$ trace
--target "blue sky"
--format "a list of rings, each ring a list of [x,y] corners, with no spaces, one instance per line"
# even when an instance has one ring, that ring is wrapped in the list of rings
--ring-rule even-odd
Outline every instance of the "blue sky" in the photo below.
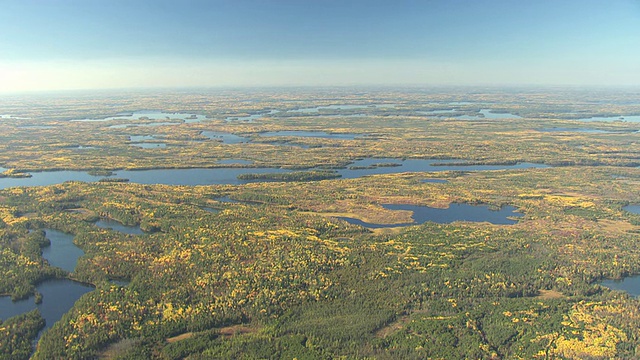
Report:
[[[349,85],[640,85],[640,0],[539,0],[533,1],[479,0],[167,0],[0,0],[0,92],[86,88],[220,86]]]

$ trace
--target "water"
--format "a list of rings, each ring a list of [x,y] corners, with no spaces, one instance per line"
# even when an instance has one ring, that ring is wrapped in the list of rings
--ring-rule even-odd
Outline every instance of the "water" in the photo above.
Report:
[[[162,148],[166,148],[167,144],[163,143],[132,143],[129,145],[136,147],[147,149]]]
[[[225,144],[232,144],[247,143],[251,141],[251,138],[244,137],[236,135],[229,133],[213,131],[201,131],[201,135],[205,136],[212,140],[219,140]]]
[[[640,115],[621,115],[620,116],[602,117],[579,118],[578,121],[583,121],[587,122],[596,121],[606,121],[610,122],[615,121],[638,122],[640,122]]]
[[[42,302],[36,305],[33,296],[13,303],[8,296],[0,297],[0,319],[6,319],[38,308],[46,321],[45,330],[49,328],[65,314],[83,294],[92,291],[93,287],[67,279],[49,279],[37,285],[36,289],[42,296]],[[75,268],[78,258],[85,253],[73,244],[73,236],[53,229],[45,229],[46,237],[51,241],[51,245],[43,249],[43,257],[53,266],[59,267],[71,273]]]
[[[279,110],[271,110],[271,111],[256,113],[257,114],[252,114],[248,116],[242,116],[238,117],[234,116],[227,117],[226,116],[225,121],[229,122],[234,121],[238,121],[247,122],[251,123],[260,118],[264,117],[264,115],[268,115],[273,114],[280,112]]]
[[[488,109],[481,109],[477,115],[469,115],[455,116],[456,119],[467,120],[493,119],[521,119],[522,117],[514,114],[508,113],[495,113]]]
[[[328,139],[332,139],[353,140],[362,135],[350,133],[329,133],[321,131],[276,131],[274,132],[266,132],[258,134],[263,137],[277,137],[281,136],[302,137],[323,138]]]
[[[357,219],[342,217],[339,218],[350,223],[370,228],[384,228],[422,224],[429,221],[437,223],[446,224],[457,221],[478,222],[488,222],[493,224],[510,225],[514,224],[518,221],[508,218],[511,217],[520,217],[524,215],[515,212],[516,208],[509,206],[502,207],[501,209],[493,210],[487,205],[452,204],[446,209],[433,208],[425,206],[397,204],[382,204],[384,208],[390,210],[405,210],[414,212],[412,217],[414,221],[412,223],[398,224],[379,224],[367,223]]]
[[[81,296],[93,290],[93,287],[67,279],[51,279],[37,285],[36,289],[42,296],[42,302],[36,305],[33,296],[16,302],[12,302],[9,296],[0,297],[0,319],[7,319],[10,317],[16,316],[38,308],[46,323],[44,330],[48,329],[64,315],[75,303]]]
[[[450,182],[448,180],[440,179],[424,179],[420,181],[424,183],[433,183],[442,184]]]
[[[144,234],[139,225],[137,226],[131,226],[125,225],[117,221],[110,219],[101,219],[96,222],[95,225],[101,228],[114,230],[123,233],[133,235],[139,235]]]
[[[552,128],[546,128],[540,129],[537,131],[544,132],[566,132],[589,133],[600,133],[604,134],[613,133],[621,133],[621,131],[617,131],[603,130],[591,128],[570,128],[558,127],[554,127]]]
[[[223,159],[225,160],[220,160],[217,162],[218,164],[229,165],[237,164],[238,165],[249,165],[253,164],[253,161],[249,160],[241,159]]]
[[[293,113],[297,112],[304,113],[318,113],[321,109],[334,110],[349,110],[354,109],[377,108],[392,108],[397,106],[399,104],[369,104],[357,105],[341,104],[336,105],[319,106],[313,107],[303,108],[287,111]]]
[[[197,168],[195,169],[164,169],[142,170],[120,170],[115,172],[114,176],[119,178],[126,179],[133,183],[148,184],[187,185],[235,185],[244,184],[248,182],[236,179],[238,175],[249,173],[278,173],[291,172],[291,170],[276,168]],[[368,167],[376,164],[393,163],[399,166],[387,167],[376,167],[365,169],[340,169],[336,171],[344,178],[356,178],[368,175],[414,172],[463,171],[475,171],[537,168],[547,168],[547,165],[531,163],[520,163],[513,165],[455,165],[463,160],[438,160],[412,159],[404,160],[392,158],[368,158],[354,162],[351,166],[362,167]],[[68,181],[95,182],[105,177],[95,176],[79,171],[51,171],[49,172],[33,172],[31,178],[0,178],[0,189],[19,186],[43,186],[62,183]],[[224,163],[231,161],[235,164],[247,164],[245,160],[220,160]],[[452,165],[440,166],[436,165],[446,163]]]
[[[640,205],[630,205],[623,207],[623,210],[636,214],[640,215]]]
[[[46,229],[45,232],[46,236],[50,241],[52,245],[43,248],[42,255],[49,263],[52,266],[58,267],[72,273],[75,268],[78,258],[85,254],[83,251],[73,244],[73,235],[50,229]]]
[[[618,280],[604,280],[599,284],[613,290],[624,291],[632,296],[636,297],[640,296],[640,276],[633,276]]]
[[[130,123],[114,125],[109,126],[109,128],[118,129],[126,128],[131,127],[146,127],[167,126],[171,126],[180,125],[180,123],[174,122],[152,122],[154,123],[150,123],[138,124]]]
[[[410,159],[404,160],[392,158],[366,158],[368,159],[359,160],[350,165],[350,167],[369,167],[378,164],[397,164],[400,166],[389,166],[359,169],[341,169],[337,171],[344,178],[356,178],[368,175],[381,174],[387,174],[409,172],[427,172],[450,171],[474,171],[515,169],[542,168],[548,167],[547,165],[530,163],[520,163],[513,165],[454,165],[464,160],[439,160],[417,159]],[[440,166],[436,164],[453,164]]]
[[[169,113],[161,111],[138,111],[131,113],[122,113],[115,116],[99,119],[76,119],[70,121],[101,121],[124,120],[138,120],[142,118],[147,118],[151,120],[164,120],[177,119],[182,120],[186,123],[200,122],[206,119],[206,116],[197,114],[173,113]]]

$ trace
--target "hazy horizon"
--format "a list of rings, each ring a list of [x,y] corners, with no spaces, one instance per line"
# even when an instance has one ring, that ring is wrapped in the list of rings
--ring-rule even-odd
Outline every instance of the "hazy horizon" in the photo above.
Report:
[[[54,2],[5,0],[0,13],[3,35],[0,40],[0,93],[95,89],[263,87],[326,86],[586,86],[627,87],[640,85],[640,2],[629,0],[604,2],[595,0],[555,2],[546,0],[531,3],[502,1],[315,1],[200,1],[134,1],[62,0]]]

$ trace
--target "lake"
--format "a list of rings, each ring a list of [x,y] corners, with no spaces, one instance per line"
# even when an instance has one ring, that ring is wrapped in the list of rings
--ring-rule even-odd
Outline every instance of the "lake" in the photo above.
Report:
[[[404,210],[413,212],[412,217],[414,221],[412,223],[398,224],[379,224],[367,223],[357,219],[345,217],[338,218],[353,224],[363,226],[369,228],[386,228],[402,226],[418,225],[429,221],[437,223],[446,224],[457,221],[478,222],[488,222],[493,224],[512,225],[518,222],[509,217],[520,217],[524,215],[516,212],[516,208],[511,206],[505,206],[499,209],[494,210],[487,205],[481,205],[459,204],[453,203],[446,209],[434,208],[425,206],[398,204],[382,204],[384,208],[390,210]]]
[[[41,304],[35,304],[34,296],[12,303],[10,296],[0,297],[0,319],[6,319],[38,308],[46,322],[45,330],[49,328],[63,316],[75,303],[82,295],[93,290],[93,287],[67,279],[49,279],[37,285],[36,289],[42,296]],[[43,248],[43,256],[52,266],[56,266],[70,272],[74,271],[78,258],[85,253],[73,244],[73,236],[53,229],[45,229],[46,237],[51,241],[51,245]]]
[[[45,235],[50,241],[52,245],[42,248],[42,256],[48,261],[50,265],[61,268],[68,272],[73,272],[75,268],[78,258],[85,254],[84,252],[73,243],[73,235],[50,229],[45,229]]]
[[[123,233],[133,235],[140,235],[144,234],[139,225],[137,226],[131,226],[125,225],[115,220],[105,218],[97,221],[95,225],[101,228],[114,230]]]
[[[123,113],[113,116],[100,119],[76,119],[70,121],[79,121],[83,122],[100,121],[125,120],[138,120],[142,118],[146,118],[152,120],[164,120],[177,119],[182,120],[186,123],[190,123],[199,122],[205,120],[206,116],[197,114],[179,113],[169,113],[161,111],[143,110],[145,111],[138,111],[130,113]]]
[[[353,140],[357,138],[362,136],[362,135],[350,133],[329,133],[321,131],[275,131],[271,132],[267,132],[259,133],[260,136],[265,137],[281,137],[285,136],[296,137],[304,137],[319,138],[332,139]]]
[[[579,121],[591,122],[592,121],[605,121],[609,122],[616,121],[637,122],[640,122],[640,115],[618,115],[620,116],[600,117],[593,117],[576,119]]]
[[[604,280],[599,284],[613,290],[624,291],[632,296],[636,297],[640,296],[640,276],[636,275],[637,276],[632,276],[619,280]]]
[[[247,143],[251,141],[251,138],[235,135],[230,133],[214,131],[202,131],[200,134],[212,140],[220,141],[225,144],[232,144]]]
[[[623,210],[636,214],[640,215],[640,205],[630,205],[623,207]]]
[[[463,160],[454,160],[406,159],[406,160],[391,158],[367,158],[353,162],[347,169],[340,169],[336,171],[343,176],[341,178],[356,178],[368,175],[400,173],[407,172],[427,172],[450,171],[475,171],[496,170],[517,169],[540,168],[547,168],[547,165],[531,163],[520,163],[512,165],[473,165],[455,164],[463,162]],[[387,166],[395,163],[398,166]],[[384,166],[375,166],[380,164]]]
[[[142,170],[119,170],[114,172],[114,177],[126,179],[133,183],[148,184],[187,185],[234,185],[245,184],[249,182],[237,179],[237,175],[251,173],[280,173],[291,172],[291,170],[276,168],[197,168],[193,169],[164,169]],[[356,178],[369,175],[411,172],[468,171],[502,170],[511,169],[548,168],[547,165],[531,163],[520,163],[512,165],[471,165],[457,164],[464,160],[397,159],[393,158],[368,158],[355,161],[346,169],[340,169],[336,171],[344,178]],[[105,177],[89,175],[85,172],[77,171],[51,171],[49,172],[33,172],[31,178],[0,178],[0,189],[19,186],[43,186],[62,183],[66,181],[72,181],[95,182]],[[244,164],[244,160],[229,160],[236,164]],[[387,166],[393,164],[397,166]]]

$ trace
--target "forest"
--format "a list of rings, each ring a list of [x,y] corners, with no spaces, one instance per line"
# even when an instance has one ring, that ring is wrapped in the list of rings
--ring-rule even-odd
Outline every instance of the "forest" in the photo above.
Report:
[[[640,215],[627,208],[640,202],[640,123],[631,121],[581,121],[583,117],[637,115],[640,107],[629,93],[596,94],[583,92],[418,90],[377,89],[360,96],[344,89],[291,92],[271,90],[250,92],[102,95],[90,99],[47,98],[0,101],[0,112],[21,117],[0,122],[0,253],[0,293],[14,300],[48,304],[38,287],[53,279],[68,279],[91,287],[56,323],[46,323],[40,308],[0,320],[0,359],[206,359],[217,358],[266,359],[585,359],[634,358],[640,356],[640,302],[635,296],[601,285],[604,279],[621,279],[640,274]],[[453,204],[488,205],[492,210],[512,205],[520,215],[512,225],[497,225],[488,221],[416,222],[412,211],[386,209],[383,204],[403,204],[450,210]],[[127,170],[129,175],[151,169],[185,171],[189,169],[247,170],[231,180],[189,185],[127,179],[117,172]],[[43,252],[56,245],[50,238],[51,229],[70,235],[82,253],[72,272],[52,265]],[[72,171],[91,172],[99,181],[59,180],[40,186],[3,185],[2,181],[26,181],[46,175]],[[153,108],[185,114],[184,118],[118,118],[118,114]],[[139,234],[98,226],[101,219],[139,230]],[[206,137],[207,130],[248,139],[242,142]],[[372,229],[343,221],[345,217],[390,227]],[[132,146],[135,137],[167,146],[148,148]],[[439,161],[426,170],[414,166],[420,160]]]

